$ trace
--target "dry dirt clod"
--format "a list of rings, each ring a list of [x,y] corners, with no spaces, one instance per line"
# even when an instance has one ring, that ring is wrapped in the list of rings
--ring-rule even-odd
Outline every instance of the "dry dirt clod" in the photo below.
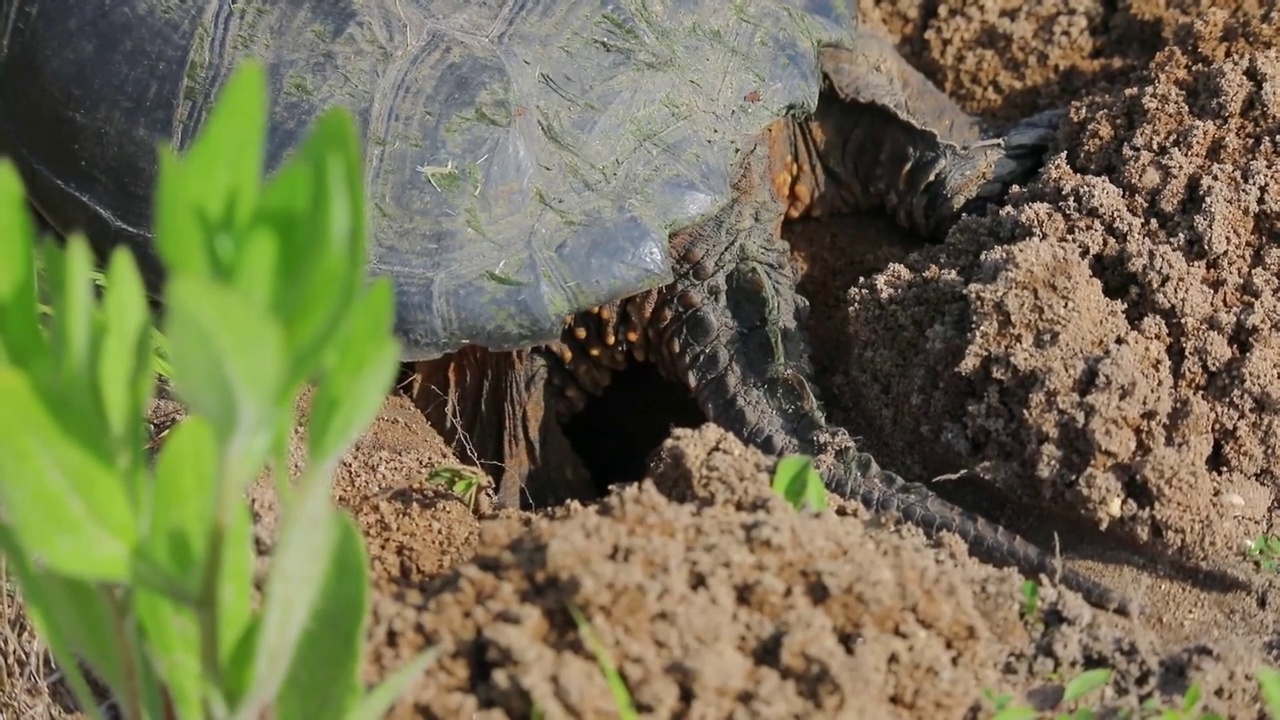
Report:
[[[612,713],[600,672],[567,613],[570,605],[582,609],[612,653],[638,705],[657,716],[725,717],[737,713],[773,717],[846,716],[855,710],[879,717],[959,717],[983,683],[996,683],[1000,651],[988,618],[1015,602],[1014,576],[989,569],[983,582],[1001,591],[975,594],[966,571],[937,562],[915,537],[863,530],[860,522],[830,514],[809,516],[798,513],[769,490],[769,460],[713,425],[694,431],[681,431],[658,451],[653,479],[616,491],[596,505],[556,520],[537,519],[526,531],[506,520],[488,521],[473,560],[379,608],[374,637],[396,639],[402,659],[419,646],[437,642],[449,649],[438,670],[427,675],[397,717],[448,717],[496,706],[504,717],[523,717],[535,703],[551,717],[605,717]],[[896,701],[883,691],[895,686]]]

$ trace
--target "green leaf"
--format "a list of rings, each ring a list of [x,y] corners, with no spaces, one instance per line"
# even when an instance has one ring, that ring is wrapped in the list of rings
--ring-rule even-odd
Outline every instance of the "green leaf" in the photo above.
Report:
[[[366,264],[363,171],[356,128],[348,113],[334,110],[326,113],[314,124],[311,134],[273,178],[263,195],[260,218],[272,227],[280,242],[279,278],[275,284],[276,293],[275,312],[283,319],[295,363],[289,378],[301,380],[306,377],[331,341],[334,328],[361,288]]]
[[[1257,680],[1264,703],[1273,720],[1280,720],[1280,671],[1270,667],[1260,667],[1257,673]]]
[[[225,476],[247,484],[264,464],[281,419],[290,411],[282,396],[282,378],[286,355],[279,324],[230,288],[209,280],[188,275],[169,279],[165,334],[169,337],[174,390],[190,405],[192,413],[207,417],[221,442],[225,461],[234,465],[222,468]]]
[[[615,664],[611,660],[606,649],[595,633],[594,629],[580,610],[570,604],[568,609],[585,644],[595,657],[600,670],[604,674],[614,700],[619,717],[625,720],[632,720],[638,716],[631,694]]]
[[[0,497],[6,518],[23,550],[34,555],[49,570],[85,580],[124,581],[130,576],[131,556],[137,540],[136,518],[120,478],[100,460],[87,452],[80,443],[66,435],[50,415],[26,377],[12,368],[0,368],[0,452]]]
[[[153,387],[149,364],[151,320],[142,279],[132,255],[128,250],[121,248],[112,253],[108,266],[102,308],[101,340],[97,361],[97,387],[105,425],[102,429],[109,438],[115,451],[115,466],[118,471],[131,474],[141,466],[142,452],[145,440],[142,418]]]
[[[42,618],[48,625],[35,625],[41,637],[48,637],[54,626],[66,642],[67,650],[87,663],[96,676],[118,694],[124,686],[122,647],[113,631],[114,623],[105,595],[109,590],[88,582],[47,573],[38,573],[33,576],[40,588],[37,599],[41,602]]]
[[[270,227],[256,224],[239,241],[238,262],[232,270],[231,284],[243,297],[256,306],[264,308],[270,307],[277,289],[275,285],[277,276],[280,251],[278,239]]]
[[[205,565],[208,559],[208,543],[215,518],[218,498],[217,456],[218,448],[212,427],[202,415],[190,415],[171,429],[155,461],[153,500],[154,513],[151,518],[145,551],[148,557],[174,578],[189,597],[195,597],[199,593]]]
[[[21,550],[14,535],[4,525],[0,525],[0,550],[8,561],[7,569],[12,572],[26,602],[24,611],[41,639],[48,647],[58,665],[62,668],[79,706],[85,709],[91,717],[101,720],[103,716],[79,666],[78,650],[74,646],[83,647],[88,643],[84,638],[72,637],[75,633],[74,621],[93,613],[91,608],[71,608],[73,623],[62,623],[59,614],[61,594],[47,575],[37,573]]]
[[[338,538],[339,524],[336,512],[330,504],[329,486],[319,478],[305,478],[284,520],[282,531],[273,558],[271,571],[267,580],[253,669],[253,684],[246,702],[238,708],[237,718],[248,720],[256,717],[262,706],[276,696],[295,655],[327,578],[326,568],[314,561],[316,557],[329,557]]]
[[[96,307],[94,283],[91,274],[93,270],[93,257],[84,236],[75,235],[68,239],[64,251],[55,254],[56,261],[49,265],[50,286],[53,293],[54,314],[51,324],[54,357],[59,361],[59,382],[79,395],[86,390],[93,375],[90,365],[93,349],[93,320]]]
[[[819,474],[814,468],[812,458],[802,455],[791,455],[780,459],[775,468],[772,488],[797,509],[809,509],[819,513],[827,508],[827,504],[825,487]]]
[[[184,595],[194,597],[200,593],[206,567],[213,560],[209,546],[218,504],[217,447],[212,428],[202,416],[192,414],[171,430],[156,462],[156,507],[163,510],[153,519],[149,548],[153,559],[179,581]],[[228,509],[230,514],[221,537],[220,563],[215,602],[218,621],[218,657],[221,667],[225,667],[252,619],[254,551],[252,521],[247,504],[238,499]]]
[[[217,600],[219,624],[219,658],[225,667],[254,620],[254,567],[256,560],[252,514],[246,502],[237,502],[231,507],[226,530],[223,539],[222,560]]]
[[[262,619],[258,616],[252,616],[248,624],[232,644],[223,661],[223,689],[229,707],[241,707],[252,687],[253,678],[252,674],[257,650],[257,641]]]
[[[177,716],[183,718],[203,718],[204,673],[200,651],[201,641],[199,620],[193,607],[176,602],[170,598],[140,587],[135,594],[135,608],[147,642],[147,655],[163,679]]]
[[[152,347],[152,371],[161,378],[172,379],[172,370],[169,358],[169,342],[166,336],[153,326],[150,332]]]
[[[77,234],[69,237],[64,248],[52,243],[41,244],[39,251],[44,266],[43,289],[48,296],[52,312],[48,322],[51,345],[51,361],[46,368],[28,368],[28,374],[35,380],[50,412],[69,436],[74,438],[87,451],[115,465],[109,436],[103,433],[104,420],[95,382],[96,378],[94,364],[100,337],[96,330],[98,312],[92,254],[84,237]]]
[[[15,167],[9,159],[0,157],[0,363],[12,362],[28,368],[40,367],[47,361],[48,353],[46,341],[40,327],[37,306],[34,248],[35,229],[26,205],[23,184]]]
[[[1189,688],[1183,699],[1182,710],[1189,713],[1197,707],[1202,698],[1202,690],[1198,683],[1193,683]]]
[[[312,561],[328,568],[325,585],[309,619],[310,631],[303,635],[286,679],[274,704],[275,716],[281,720],[344,720],[349,710],[361,695],[362,687],[359,671],[362,656],[369,576],[362,537],[353,519],[344,512],[336,517],[337,535],[329,558],[317,557]]]
[[[1064,692],[1063,702],[1072,702],[1104,686],[1109,682],[1112,670],[1106,667],[1085,671],[1067,683]]]
[[[211,230],[196,208],[198,203],[199,189],[194,174],[188,171],[178,154],[170,147],[161,147],[158,152],[157,163],[158,181],[154,195],[153,232],[156,249],[168,273],[189,273],[203,277],[215,275],[215,267],[206,236]]]
[[[245,61],[234,70],[219,93],[212,111],[192,144],[180,159],[168,148],[162,148],[155,200],[154,227],[157,249],[169,272],[175,275],[190,274],[200,277],[228,277],[238,255],[236,242],[252,223],[261,186],[266,143],[268,102],[266,70],[256,61]]]
[[[310,461],[327,470],[373,420],[381,407],[386,393],[393,383],[398,368],[401,349],[392,332],[394,317],[394,297],[390,283],[381,278],[374,282],[350,310],[347,321],[334,346],[334,360],[315,392],[308,432]]]
[[[1039,606],[1040,586],[1035,580],[1024,580],[1021,586],[1021,592],[1023,600],[1022,606],[1020,610],[1020,615],[1024,617],[1029,617],[1035,615]]]
[[[347,716],[346,720],[381,720],[393,705],[439,656],[439,647],[431,647],[421,653],[408,663],[390,675],[380,684],[363,696]]]

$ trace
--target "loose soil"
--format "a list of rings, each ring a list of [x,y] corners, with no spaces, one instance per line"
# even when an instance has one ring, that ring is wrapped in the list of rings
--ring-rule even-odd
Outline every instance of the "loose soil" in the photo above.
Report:
[[[879,217],[848,217],[790,226],[828,408],[884,465],[916,478],[973,468],[981,478],[937,483],[938,492],[1061,552],[1067,562],[1138,599],[1141,615],[1131,620],[1100,612],[1044,580],[1036,612],[1024,615],[1021,575],[977,563],[954,537],[930,544],[915,530],[841,502],[819,515],[797,513],[769,491],[771,461],[714,426],[677,431],[652,455],[644,481],[614,487],[602,500],[527,513],[490,510],[485,493],[471,505],[428,479],[460,464],[409,401],[398,393],[342,462],[334,496],[358,518],[372,556],[374,596],[365,677],[374,682],[429,645],[442,655],[392,713],[397,718],[616,717],[615,701],[584,633],[595,633],[647,717],[987,718],[987,690],[1047,710],[1062,696],[1062,683],[1086,668],[1112,667],[1114,680],[1088,704],[1117,713],[1152,699],[1171,707],[1193,682],[1205,690],[1205,708],[1232,718],[1262,718],[1253,673],[1278,661],[1275,578],[1243,557],[1244,542],[1275,530],[1280,412],[1280,15],[1275,5],[1178,0],[963,0],[862,2],[866,22],[884,27],[918,66],[971,111],[998,125],[1046,108],[1070,108],[1046,171],[991,212],[964,220],[942,245],[926,246]],[[0,718],[63,716],[67,702],[13,597],[6,596],[0,638]],[[276,512],[265,484],[252,495],[263,556],[270,553]]]

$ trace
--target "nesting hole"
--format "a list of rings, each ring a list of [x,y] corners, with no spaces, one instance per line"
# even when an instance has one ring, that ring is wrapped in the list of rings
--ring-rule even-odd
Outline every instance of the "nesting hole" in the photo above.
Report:
[[[564,429],[571,446],[591,474],[596,490],[602,493],[612,484],[638,481],[644,477],[649,455],[678,427],[694,428],[704,423],[707,419],[686,388],[661,376],[653,363],[631,363],[624,371],[615,374],[612,382],[600,396],[593,397],[584,408],[567,422]]]

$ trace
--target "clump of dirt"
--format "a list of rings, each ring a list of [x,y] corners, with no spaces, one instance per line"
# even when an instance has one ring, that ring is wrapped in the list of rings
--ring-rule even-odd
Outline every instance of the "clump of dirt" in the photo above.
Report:
[[[1255,643],[1225,642],[1216,646],[1166,649],[1147,631],[1046,587],[1045,602],[1030,620],[1020,618],[1019,577],[972,561],[959,541],[931,550],[913,528],[899,533],[867,518],[859,506],[841,505],[822,515],[798,513],[768,489],[772,462],[716,426],[678,431],[656,452],[648,480],[613,490],[597,503],[527,520],[505,517],[482,520],[479,543],[470,559],[444,572],[378,578],[373,615],[367,679],[378,680],[430,645],[442,655],[392,713],[391,718],[522,718],[541,710],[545,717],[614,717],[617,707],[587,634],[597,637],[640,712],[656,717],[793,717],[960,718],[983,707],[983,690],[1007,691],[1045,709],[1060,700],[1063,686],[1038,679],[1054,673],[1067,677],[1102,662],[1114,669],[1112,692],[1099,706],[1135,710],[1144,698],[1166,699],[1185,693],[1192,678],[1213,688],[1212,706],[1239,715],[1257,702],[1250,668],[1263,661]]]
[[[527,530],[510,521],[485,521],[479,548],[471,561],[431,581],[426,578],[377,604],[375,637],[399,652],[378,659],[394,668],[425,645],[437,645],[444,654],[396,717],[529,717],[536,706],[550,717],[607,717],[615,711],[606,680],[570,613],[574,607],[587,618],[624,677],[639,709],[657,716],[725,717],[738,713],[764,717],[832,716],[853,711],[872,717],[957,717],[997,680],[1002,651],[997,638],[1027,637],[1010,609],[1017,600],[1014,575],[988,569],[979,583],[960,569],[939,563],[913,538],[866,530],[856,518],[799,514],[768,489],[771,461],[713,425],[694,431],[679,430],[659,451],[652,479],[615,491],[598,503],[557,520],[538,518]]]
[[[1174,32],[1185,21],[1199,17],[1212,8],[1255,14],[1264,6],[1259,0],[1127,0],[1106,3],[1089,0],[1048,0],[1030,3],[1019,0],[859,0],[863,21],[886,29],[899,40],[899,49],[926,75],[969,111],[999,123],[1015,121],[1041,110],[1063,106],[1080,97],[1128,85],[1131,74],[1144,68],[1157,52],[1174,40]]]
[[[365,537],[375,583],[393,583],[400,577],[418,578],[436,574],[470,557],[478,542],[478,523],[471,507],[442,483],[430,482],[444,468],[483,474],[463,466],[406,395],[390,394],[372,425],[360,435],[338,463],[333,479],[333,500],[351,510]],[[273,480],[268,472],[250,487],[249,494],[259,555],[263,560],[258,571],[264,574],[277,532],[278,512]],[[290,443],[291,475],[298,475],[305,452],[305,420],[310,410],[312,395],[308,389],[294,406],[297,420]],[[488,504],[481,494],[481,508]]]
[[[1061,131],[1059,148],[1040,177],[994,212],[959,223],[944,246],[921,251],[851,289],[849,333],[861,352],[852,356],[839,383],[884,464],[935,473],[973,465],[999,486],[1041,506],[1072,507],[1101,527],[1113,526],[1138,541],[1158,540],[1194,560],[1238,553],[1243,541],[1267,528],[1278,475],[1273,449],[1280,445],[1280,140],[1280,15],[1274,8],[1261,18],[1214,11],[1175,30],[1174,40],[1128,88],[1076,101]],[[923,439],[943,441],[920,453]]]

